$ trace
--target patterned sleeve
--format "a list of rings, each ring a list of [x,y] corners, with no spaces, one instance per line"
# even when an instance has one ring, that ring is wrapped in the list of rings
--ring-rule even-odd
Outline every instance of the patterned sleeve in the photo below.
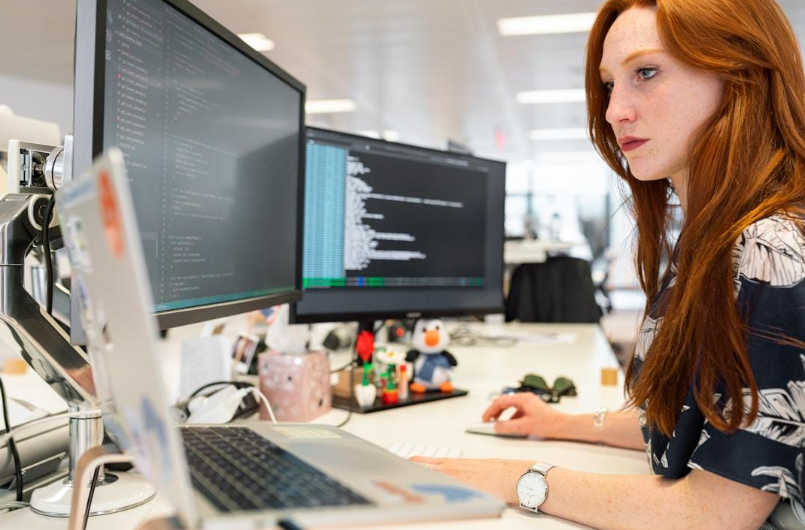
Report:
[[[723,434],[705,421],[698,443],[688,462],[688,467],[706,470],[761,490],[776,493],[792,502],[799,514],[805,516],[801,486],[803,475],[803,447],[805,443],[805,349],[791,344],[782,344],[772,337],[782,334],[797,341],[805,342],[805,243],[797,222],[778,215],[755,223],[744,232],[736,247],[734,256],[736,293],[739,306],[747,317],[749,326],[748,352],[759,392],[759,412],[756,421],[731,435]],[[747,411],[751,402],[749,389],[743,389]],[[728,411],[731,403],[725,403]]]

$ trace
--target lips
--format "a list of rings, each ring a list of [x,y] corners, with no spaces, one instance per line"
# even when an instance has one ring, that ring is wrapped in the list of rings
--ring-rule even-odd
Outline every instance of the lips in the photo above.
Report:
[[[641,138],[631,137],[623,137],[618,139],[618,142],[623,152],[633,151],[641,147],[646,144],[650,140]]]

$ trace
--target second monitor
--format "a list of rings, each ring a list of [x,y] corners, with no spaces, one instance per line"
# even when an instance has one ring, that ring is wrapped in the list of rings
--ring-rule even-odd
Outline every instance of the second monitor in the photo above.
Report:
[[[303,266],[303,298],[294,306],[293,319],[297,322],[310,322],[474,315],[502,311],[505,163],[308,127],[307,134]]]

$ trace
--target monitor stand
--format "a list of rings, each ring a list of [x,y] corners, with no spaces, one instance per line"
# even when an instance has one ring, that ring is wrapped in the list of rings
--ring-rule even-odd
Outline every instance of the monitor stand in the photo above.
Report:
[[[382,402],[380,390],[374,404],[367,407],[362,407],[355,401],[352,391],[349,398],[344,398],[333,395],[333,407],[363,414],[376,412],[425,403],[443,400],[467,395],[469,391],[457,388],[455,388],[450,392],[427,392],[423,394],[418,393],[408,392],[407,398],[401,399],[396,403],[386,404]],[[370,320],[358,321],[358,336],[364,331],[369,331],[374,337],[374,321]],[[355,366],[363,366],[363,360],[357,357],[357,351],[356,353]],[[354,380],[353,385],[358,384],[361,380]]]

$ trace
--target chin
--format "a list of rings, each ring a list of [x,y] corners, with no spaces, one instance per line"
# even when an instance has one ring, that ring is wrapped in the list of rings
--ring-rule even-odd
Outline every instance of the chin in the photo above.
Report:
[[[658,171],[654,169],[649,169],[637,167],[630,165],[630,171],[633,176],[638,180],[644,182],[648,182],[660,180],[667,178],[668,172]]]

